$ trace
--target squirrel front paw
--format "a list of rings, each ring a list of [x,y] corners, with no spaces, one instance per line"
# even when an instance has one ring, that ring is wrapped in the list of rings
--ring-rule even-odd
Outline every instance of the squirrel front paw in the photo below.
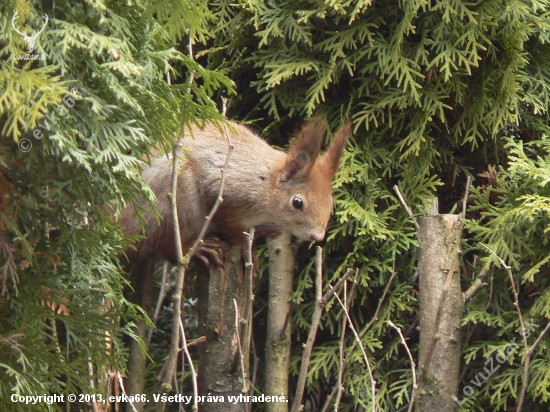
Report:
[[[204,239],[195,255],[198,258],[204,263],[207,268],[212,264],[219,267],[223,267],[224,265],[223,260],[227,250],[227,244],[220,239],[216,237],[211,237]]]

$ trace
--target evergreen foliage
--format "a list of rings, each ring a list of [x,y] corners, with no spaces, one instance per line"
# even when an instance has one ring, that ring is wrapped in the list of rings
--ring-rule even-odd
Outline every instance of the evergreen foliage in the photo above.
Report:
[[[548,321],[548,158],[549,58],[549,1],[396,1],[245,1],[237,3],[219,0],[211,3],[219,23],[210,56],[210,66],[227,74],[237,82],[238,98],[232,103],[230,116],[261,123],[266,134],[276,141],[304,117],[317,114],[328,116],[333,131],[344,117],[353,117],[355,136],[335,182],[336,212],[325,244],[326,284],[333,283],[349,267],[361,268],[350,315],[359,329],[370,321],[394,270],[398,273],[375,321],[362,339],[374,367],[378,388],[376,400],[381,411],[397,411],[409,402],[412,381],[410,362],[393,331],[385,324],[388,319],[402,327],[413,351],[418,343],[415,266],[415,229],[392,189],[398,183],[417,216],[426,213],[424,202],[437,195],[441,213],[460,212],[467,176],[476,177],[468,208],[464,245],[463,285],[465,290],[483,269],[489,270],[489,284],[468,301],[464,321],[465,333],[462,390],[485,366],[486,359],[514,339],[521,342],[507,274],[480,243],[486,244],[513,267],[524,317],[539,325],[529,339],[531,345]],[[342,311],[335,305],[326,310],[317,338],[308,381],[310,401],[325,402],[318,393],[331,393],[338,373],[338,345],[342,330]],[[506,410],[516,404],[520,386],[524,355],[522,345],[505,364],[466,399],[461,410]],[[348,357],[344,378],[345,393],[339,410],[370,410],[372,399],[369,380],[359,351],[348,330],[345,339]],[[296,283],[293,339],[296,352],[292,373],[298,373],[300,346],[307,334],[314,303],[312,263],[302,257],[302,272]],[[543,340],[530,367],[530,381],[524,410],[548,410],[548,337]]]
[[[139,308],[129,303],[122,293],[127,284],[119,259],[132,240],[125,238],[115,220],[123,206],[140,198],[156,200],[140,176],[143,160],[154,146],[169,147],[184,125],[219,115],[211,96],[219,88],[231,89],[231,83],[222,75],[206,70],[176,48],[191,33],[196,41],[205,41],[207,22],[212,16],[203,2],[151,1],[109,2],[99,0],[82,2],[58,1],[52,2],[8,0],[0,4],[0,321],[0,407],[2,411],[21,410],[21,405],[11,401],[11,395],[105,393],[105,381],[100,379],[91,387],[90,379],[104,377],[109,369],[124,371],[126,353],[124,335],[131,335],[132,320],[141,315]],[[16,28],[27,33],[43,26],[45,13],[50,18],[36,42],[33,53],[38,59],[25,60],[17,56],[27,56],[25,40],[12,28],[12,19],[17,11]],[[58,410],[69,406],[42,403],[24,406],[25,410]],[[185,75],[196,70],[196,82],[190,86]],[[177,84],[169,85],[165,79],[168,72]]]
[[[74,393],[104,393],[102,386],[90,387],[88,369],[91,364],[97,377],[109,368],[124,369],[124,335],[131,334],[132,319],[142,315],[121,293],[126,284],[118,259],[132,239],[125,239],[113,219],[124,205],[141,197],[155,201],[140,176],[140,166],[154,145],[167,148],[185,124],[218,116],[212,96],[236,84],[237,96],[231,101],[229,117],[256,123],[275,144],[287,144],[289,135],[302,118],[317,114],[326,116],[333,131],[345,116],[354,120],[354,136],[334,184],[336,210],[325,244],[325,285],[332,284],[349,267],[360,268],[349,311],[369,356],[377,383],[376,403],[381,411],[397,411],[409,403],[412,383],[410,362],[388,319],[401,327],[415,355],[418,343],[415,264],[417,240],[412,218],[403,210],[392,187],[397,183],[417,216],[425,213],[425,203],[437,195],[441,213],[460,212],[466,177],[473,176],[463,248],[462,282],[465,290],[483,270],[488,284],[467,301],[464,322],[462,387],[473,386],[473,395],[465,397],[461,410],[507,410],[516,405],[525,354],[521,343],[493,375],[483,378],[486,360],[522,340],[507,275],[485,244],[512,267],[525,320],[532,321],[531,345],[550,319],[549,251],[550,167],[548,110],[550,95],[550,4],[549,0],[468,1],[274,0],[211,1],[133,0],[128,2],[7,0],[0,7],[0,410],[20,410],[10,399],[11,394]],[[337,381],[343,314],[339,306],[328,304],[315,344],[307,384],[309,410],[319,411]],[[294,296],[292,375],[297,373],[315,302],[309,249],[303,244]],[[345,367],[340,411],[370,410],[373,399],[363,358],[348,329],[344,335]],[[524,411],[546,411],[550,403],[548,335],[542,340],[532,360]],[[10,24],[17,10],[19,28],[29,33],[42,27],[45,12],[50,18],[32,53],[44,60],[18,60],[28,46]],[[202,46],[197,59],[208,64],[208,70],[186,55],[184,43],[189,32]],[[257,293],[257,321],[261,326],[266,279],[260,277]],[[196,69],[197,80],[189,86],[184,75]],[[174,86],[166,83],[167,71],[176,80]],[[43,410],[44,403],[27,409]],[[64,405],[49,405],[51,411]]]

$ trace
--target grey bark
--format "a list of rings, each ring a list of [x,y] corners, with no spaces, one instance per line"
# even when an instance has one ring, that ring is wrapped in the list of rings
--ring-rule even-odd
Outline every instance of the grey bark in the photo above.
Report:
[[[242,394],[243,385],[237,343],[235,323],[235,315],[234,298],[238,301],[241,283],[243,276],[240,263],[241,249],[240,245],[232,246],[227,257],[223,259],[226,263],[224,268],[212,265],[209,271],[203,268],[199,271],[197,284],[199,299],[199,323],[201,331],[201,335],[206,337],[206,341],[200,345],[200,351],[198,381],[200,396],[223,397],[223,402],[207,402],[199,403],[199,411],[204,412],[243,412],[246,406],[242,403],[230,403],[228,397]]]
[[[278,237],[268,241],[270,265],[269,270],[269,290],[268,311],[265,366],[265,373],[264,394],[272,396],[284,396],[288,401],[288,381],[291,337],[290,333],[291,329],[290,324],[294,261],[294,256],[290,241],[290,235],[284,233]],[[288,402],[265,403],[266,412],[288,412]]]
[[[418,389],[416,407],[416,412],[447,412],[456,410],[457,405],[453,398],[457,393],[459,381],[459,371],[461,352],[461,322],[464,303],[460,285],[459,260],[462,223],[458,215],[423,216],[419,222],[419,243],[420,247],[419,268],[420,344]]]

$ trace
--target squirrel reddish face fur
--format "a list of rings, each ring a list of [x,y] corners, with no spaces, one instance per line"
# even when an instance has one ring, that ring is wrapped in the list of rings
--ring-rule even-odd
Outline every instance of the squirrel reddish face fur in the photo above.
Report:
[[[244,126],[229,122],[228,129],[234,148],[226,173],[223,201],[213,219],[206,236],[213,235],[232,241],[238,241],[245,230],[256,226],[260,234],[286,231],[305,241],[323,240],[333,204],[331,184],[351,129],[349,122],[339,131],[326,153],[319,155],[326,124],[318,118],[305,123],[292,144],[288,153],[275,149]],[[184,255],[198,236],[206,216],[210,211],[218,195],[223,167],[227,156],[228,142],[223,133],[214,125],[208,123],[204,129],[193,128],[192,136],[186,136],[183,140],[184,151],[182,155],[183,162],[178,178],[177,203]],[[171,160],[165,156],[154,160],[143,172],[144,180],[148,183],[158,199],[157,209],[162,217],[160,226],[152,212],[145,217],[145,238],[136,245],[137,250],[128,253],[130,260],[143,260],[155,257],[176,260],[170,203],[168,196],[171,186]],[[124,212],[120,221],[127,235],[141,234],[138,220],[134,214],[134,209],[131,205]]]

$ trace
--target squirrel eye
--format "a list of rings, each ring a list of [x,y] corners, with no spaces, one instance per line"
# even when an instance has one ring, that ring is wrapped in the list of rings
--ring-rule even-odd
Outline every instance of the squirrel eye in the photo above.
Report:
[[[297,196],[292,199],[292,203],[293,207],[299,210],[302,210],[303,208],[303,201],[299,196],[298,198]]]

